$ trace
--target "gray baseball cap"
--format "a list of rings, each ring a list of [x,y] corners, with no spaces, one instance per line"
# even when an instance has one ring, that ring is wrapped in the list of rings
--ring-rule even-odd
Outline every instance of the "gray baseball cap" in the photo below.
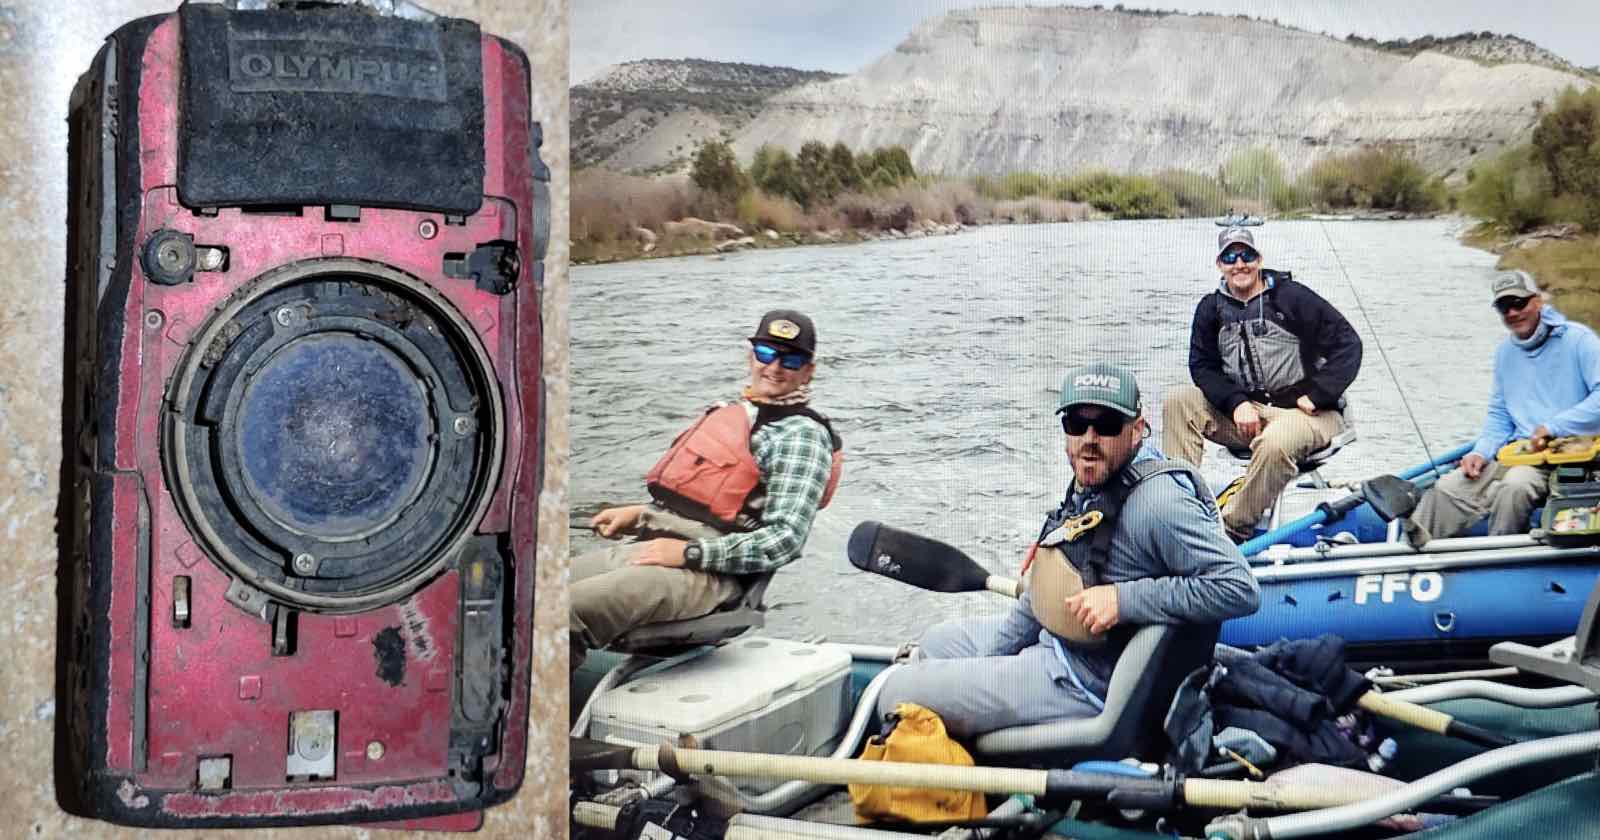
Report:
[[[1526,271],[1516,270],[1497,274],[1492,283],[1492,301],[1497,301],[1503,298],[1510,297],[1522,298],[1538,295],[1540,291],[1533,277]]]
[[[1116,410],[1130,418],[1138,417],[1142,408],[1138,384],[1132,373],[1120,367],[1105,363],[1096,363],[1069,370],[1062,381],[1060,397],[1056,413],[1061,413],[1076,405],[1087,404],[1102,406]]]
[[[1259,249],[1254,242],[1253,236],[1247,228],[1237,227],[1230,227],[1221,232],[1218,237],[1218,257],[1233,244],[1243,244],[1248,246],[1259,253]]]

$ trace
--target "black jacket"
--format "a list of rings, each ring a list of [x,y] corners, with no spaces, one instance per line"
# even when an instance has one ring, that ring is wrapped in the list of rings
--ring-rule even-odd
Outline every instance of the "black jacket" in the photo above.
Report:
[[[1196,308],[1192,322],[1189,362],[1190,376],[1212,405],[1228,416],[1240,404],[1250,399],[1284,408],[1293,407],[1300,395],[1308,395],[1319,409],[1334,409],[1357,375],[1362,357],[1362,340],[1338,310],[1306,286],[1293,280],[1290,273],[1262,270],[1269,287],[1247,304],[1220,289],[1202,298]],[[1253,389],[1226,373],[1218,336],[1226,321],[1267,320],[1298,338],[1301,364],[1307,375],[1294,385],[1269,394],[1258,388]]]
[[[1352,740],[1338,724],[1338,717],[1354,710],[1360,697],[1371,688],[1370,680],[1346,666],[1344,640],[1329,633],[1313,639],[1280,641],[1253,655],[1220,647],[1214,667],[1191,674],[1179,690],[1164,726],[1174,744],[1174,761],[1193,772],[1211,762],[1212,736],[1231,726],[1255,732],[1293,762],[1322,762],[1342,766],[1364,766],[1368,752]]]

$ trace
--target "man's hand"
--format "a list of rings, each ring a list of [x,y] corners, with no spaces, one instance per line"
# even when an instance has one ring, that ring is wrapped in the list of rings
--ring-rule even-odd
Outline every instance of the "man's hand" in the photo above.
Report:
[[[1308,395],[1302,395],[1296,400],[1296,405],[1299,410],[1308,415],[1315,416],[1318,412],[1317,407]]]
[[[1546,449],[1554,436],[1549,431],[1545,425],[1541,424],[1534,429],[1529,442],[1531,451],[1541,451]]]
[[[1462,458],[1460,465],[1463,473],[1468,480],[1476,480],[1488,464],[1487,459],[1478,453],[1471,453]]]
[[[607,539],[615,539],[625,533],[633,531],[637,527],[639,519],[645,508],[644,504],[603,509],[591,519],[591,525],[597,535]]]
[[[1117,593],[1114,585],[1101,585],[1088,588],[1065,599],[1066,607],[1085,627],[1091,634],[1100,635],[1117,625],[1119,618],[1119,611]]]
[[[1039,544],[1035,542],[1030,545],[1020,569],[1019,577],[1025,577],[1030,567],[1039,548]]]
[[[672,538],[659,538],[642,542],[628,564],[633,565],[650,565],[674,568],[682,568],[685,564],[683,553],[688,541]]]
[[[1232,419],[1240,434],[1247,441],[1252,440],[1261,432],[1262,416],[1253,403],[1247,401],[1240,404],[1233,412]]]

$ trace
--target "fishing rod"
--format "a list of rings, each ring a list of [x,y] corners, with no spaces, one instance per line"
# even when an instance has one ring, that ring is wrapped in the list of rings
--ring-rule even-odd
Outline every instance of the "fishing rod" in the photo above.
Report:
[[[1325,222],[1319,221],[1319,227],[1325,238],[1340,270],[1364,319],[1400,397],[1403,405],[1423,448],[1429,464],[1436,477],[1442,477],[1439,472],[1428,443],[1401,384],[1375,327],[1330,235]]]
[[[1401,490],[1390,483],[1386,487],[1374,483],[1388,477],[1381,476],[1364,483],[1361,489],[1340,499],[1322,503],[1312,512],[1253,538],[1240,545],[1241,552],[1247,559],[1281,540],[1314,526],[1331,522],[1347,514],[1365,502],[1372,502],[1372,491],[1381,488],[1397,494]],[[1437,459],[1431,457],[1423,464],[1407,469],[1392,478],[1408,481],[1431,471],[1438,477],[1438,466],[1455,462],[1472,450],[1473,444],[1467,443],[1450,450]]]

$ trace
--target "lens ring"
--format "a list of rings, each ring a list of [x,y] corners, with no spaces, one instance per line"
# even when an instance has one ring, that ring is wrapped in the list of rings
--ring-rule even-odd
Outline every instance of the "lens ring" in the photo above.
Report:
[[[501,470],[504,406],[494,379],[493,364],[468,320],[431,286],[388,265],[336,257],[279,267],[242,286],[195,335],[168,391],[171,410],[164,414],[162,448],[167,483],[185,523],[214,562],[275,601],[308,610],[339,613],[368,609],[404,598],[436,576],[467,541],[489,504]],[[331,502],[311,513],[350,511],[361,523],[319,518],[278,504],[291,483],[280,465],[242,463],[234,454],[255,451],[234,437],[258,438],[262,429],[288,453],[288,467],[325,477],[322,493]],[[347,394],[325,381],[332,373],[317,370],[330,354],[364,367],[337,375],[372,382]],[[311,578],[281,567],[280,559],[310,553],[321,561]],[[286,305],[301,307],[312,316],[283,325],[269,316]],[[262,389],[253,406],[284,410],[262,414],[237,409],[250,387]],[[397,408],[391,418],[362,403],[375,390]],[[452,431],[450,420],[467,412],[476,420],[466,432]],[[388,473],[346,469],[347,463],[393,467]],[[408,445],[394,436],[401,421],[412,437]],[[343,352],[364,342],[372,345],[366,354]],[[313,452],[306,447],[331,445],[333,450]],[[367,434],[345,434],[347,426]]]

